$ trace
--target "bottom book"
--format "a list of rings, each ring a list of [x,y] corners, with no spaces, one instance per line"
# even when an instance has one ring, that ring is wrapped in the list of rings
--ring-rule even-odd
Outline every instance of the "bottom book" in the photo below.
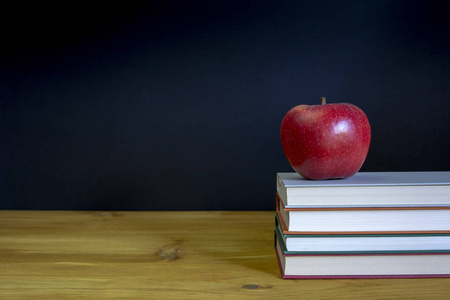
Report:
[[[285,254],[281,248],[278,240],[276,238],[276,251],[279,265],[282,277],[286,279],[318,279],[347,278],[427,278],[450,277],[450,253],[433,253],[389,254],[349,254],[341,255],[337,254],[331,255],[299,255]]]

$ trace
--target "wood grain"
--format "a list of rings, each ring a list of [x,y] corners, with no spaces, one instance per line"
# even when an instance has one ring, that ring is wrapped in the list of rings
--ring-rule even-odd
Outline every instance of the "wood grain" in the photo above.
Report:
[[[429,299],[450,299],[450,279],[397,279],[345,280],[284,280],[280,277],[273,245],[274,212],[89,212],[67,211],[0,211],[0,299],[192,299]]]

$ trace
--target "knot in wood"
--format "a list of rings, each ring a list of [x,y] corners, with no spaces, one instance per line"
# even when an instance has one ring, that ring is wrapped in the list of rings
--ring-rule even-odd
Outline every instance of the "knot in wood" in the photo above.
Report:
[[[181,243],[172,243],[174,244],[169,244],[160,249],[157,253],[159,257],[160,257],[165,260],[169,260],[167,261],[173,260],[179,258],[181,251]]]
[[[260,285],[252,284],[246,284],[242,286],[242,288],[247,289],[258,289],[262,287]]]

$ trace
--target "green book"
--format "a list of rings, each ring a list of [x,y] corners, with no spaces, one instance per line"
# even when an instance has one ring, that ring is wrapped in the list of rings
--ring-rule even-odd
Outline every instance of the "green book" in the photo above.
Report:
[[[282,250],[285,255],[291,255],[302,254],[306,255],[319,254],[344,254],[397,253],[450,253],[450,233],[404,234],[335,234],[331,235],[313,234],[283,234],[277,214],[275,217],[275,236],[279,243]]]

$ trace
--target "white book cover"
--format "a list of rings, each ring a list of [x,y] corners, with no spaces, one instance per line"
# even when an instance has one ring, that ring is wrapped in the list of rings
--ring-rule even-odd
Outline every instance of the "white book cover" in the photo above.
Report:
[[[283,183],[286,188],[299,187],[316,187],[320,186],[333,187],[371,186],[377,186],[422,185],[420,186],[429,185],[450,185],[450,172],[444,171],[437,171],[433,172],[359,172],[351,177],[344,179],[320,180],[309,180],[304,178],[297,173],[293,172],[278,173],[279,178],[283,181]]]
[[[285,173],[277,173],[277,193],[286,208],[305,207],[339,207],[343,206],[354,207],[381,207],[434,206],[450,206],[450,172],[360,172],[347,179],[327,180],[309,180],[305,179],[295,172]]]

